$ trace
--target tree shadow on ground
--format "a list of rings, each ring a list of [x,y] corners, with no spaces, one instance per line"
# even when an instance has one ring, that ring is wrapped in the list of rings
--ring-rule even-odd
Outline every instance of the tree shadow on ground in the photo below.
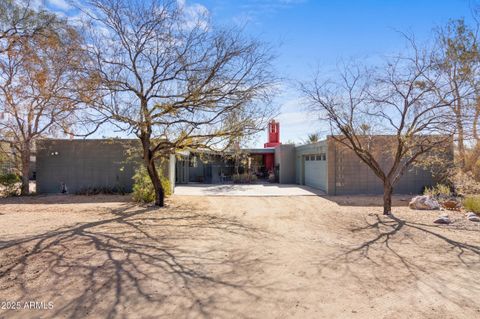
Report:
[[[379,207],[383,207],[383,199],[382,195],[334,195],[336,196],[327,195],[322,197],[341,206],[364,207],[362,206]],[[409,202],[415,195],[392,195],[392,207],[404,207],[408,206]]]
[[[236,248],[232,243],[239,240],[258,240],[266,235],[263,231],[232,218],[220,217],[185,206],[162,209],[144,208],[126,204],[124,208],[113,211],[111,216],[95,222],[83,223],[57,229],[27,238],[0,242],[0,289],[17,300],[54,301],[53,309],[34,316],[79,318],[92,317],[114,318],[135,317],[154,318],[163,317],[249,317],[248,312],[241,312],[235,307],[236,303],[253,303],[261,301],[260,295],[272,289],[272,283],[261,284],[256,271],[262,262],[261,257],[249,254],[248,249]],[[4,314],[11,318],[29,316],[33,313],[9,311]]]
[[[456,231],[470,237],[471,242],[478,242],[478,230],[468,229],[454,229],[439,225],[414,222],[394,216],[385,216],[371,213],[365,219],[363,225],[351,227],[352,243],[343,247],[342,252],[337,252],[320,261],[318,265],[320,274],[333,274],[342,280],[356,283],[360,293],[371,294],[372,300],[383,294],[393,293],[397,298],[405,291],[405,298],[424,298],[431,301],[431,297],[435,295],[438,300],[455,304],[460,308],[475,305],[478,294],[471,291],[480,291],[480,246],[460,240],[454,239]],[[416,309],[418,315],[426,309]],[[371,292],[367,287],[375,287]]]

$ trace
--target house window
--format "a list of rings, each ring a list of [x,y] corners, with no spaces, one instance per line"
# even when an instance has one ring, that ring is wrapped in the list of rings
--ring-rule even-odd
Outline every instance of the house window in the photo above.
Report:
[[[309,161],[310,160],[310,156],[308,155],[306,155],[305,158],[306,161]]]
[[[316,160],[318,161],[322,160],[322,155],[316,155]]]
[[[326,161],[326,154],[324,154],[326,153],[322,154],[322,160]]]

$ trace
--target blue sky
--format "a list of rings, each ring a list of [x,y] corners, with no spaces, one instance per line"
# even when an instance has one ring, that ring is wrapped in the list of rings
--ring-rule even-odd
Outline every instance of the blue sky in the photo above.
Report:
[[[424,41],[430,38],[435,27],[445,24],[450,19],[464,18],[471,20],[471,8],[479,3],[472,0],[346,0],[342,1],[326,0],[177,0],[192,10],[208,10],[214,23],[223,25],[246,24],[246,32],[271,44],[278,57],[275,63],[275,67],[280,76],[286,80],[279,95],[275,98],[275,104],[280,110],[281,140],[299,142],[309,133],[320,131],[326,133],[325,127],[309,118],[294,87],[295,82],[309,79],[315,69],[319,68],[324,73],[332,72],[340,59],[370,59],[401,51],[405,44],[398,31],[414,33],[417,40]],[[45,0],[49,7],[68,11],[68,5],[65,0]],[[266,138],[265,134],[259,134],[254,146],[261,146]]]
[[[315,0],[255,0],[233,1],[209,0],[200,2],[208,8],[214,20],[226,24],[230,20],[248,22],[247,31],[272,44],[278,52],[278,58],[275,64],[278,71],[284,77],[290,80],[283,87],[283,94],[277,97],[275,102],[280,108],[281,138],[284,142],[290,140],[298,142],[305,138],[308,133],[317,132],[327,133],[325,126],[314,120],[306,113],[296,90],[292,88],[296,81],[308,80],[318,66],[322,72],[328,73],[334,71],[339,60],[352,58],[363,59],[379,57],[400,51],[406,45],[398,31],[413,32],[419,41],[425,41],[430,38],[435,27],[446,23],[449,19],[462,18],[470,19],[471,15],[470,11],[475,2],[464,0],[445,0],[429,1],[391,0],[337,1]],[[258,143],[260,145],[265,135],[260,135]]]

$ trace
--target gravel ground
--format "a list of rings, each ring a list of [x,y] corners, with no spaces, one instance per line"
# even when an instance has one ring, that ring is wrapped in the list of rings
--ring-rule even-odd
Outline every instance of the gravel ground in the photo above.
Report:
[[[162,209],[133,205],[126,196],[93,196],[37,196],[0,200],[0,298],[2,308],[21,308],[14,310],[0,309],[0,318],[292,318],[480,318],[480,225],[466,220],[461,212],[448,212],[454,224],[446,226],[431,223],[440,212],[408,210],[406,198],[395,198],[394,218],[382,217],[379,197],[216,197],[174,196],[167,201],[167,207]]]

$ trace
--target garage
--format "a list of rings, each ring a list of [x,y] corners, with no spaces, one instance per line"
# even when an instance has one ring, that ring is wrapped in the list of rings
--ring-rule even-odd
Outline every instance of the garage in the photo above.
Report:
[[[320,154],[312,154],[304,156],[304,170],[305,174],[304,179],[305,185],[326,191],[327,187],[327,165],[326,156],[325,152]]]
[[[309,186],[326,192],[328,187],[327,180],[328,172],[327,157],[327,145],[325,140],[320,142],[302,145],[296,148],[296,182],[301,185]]]

